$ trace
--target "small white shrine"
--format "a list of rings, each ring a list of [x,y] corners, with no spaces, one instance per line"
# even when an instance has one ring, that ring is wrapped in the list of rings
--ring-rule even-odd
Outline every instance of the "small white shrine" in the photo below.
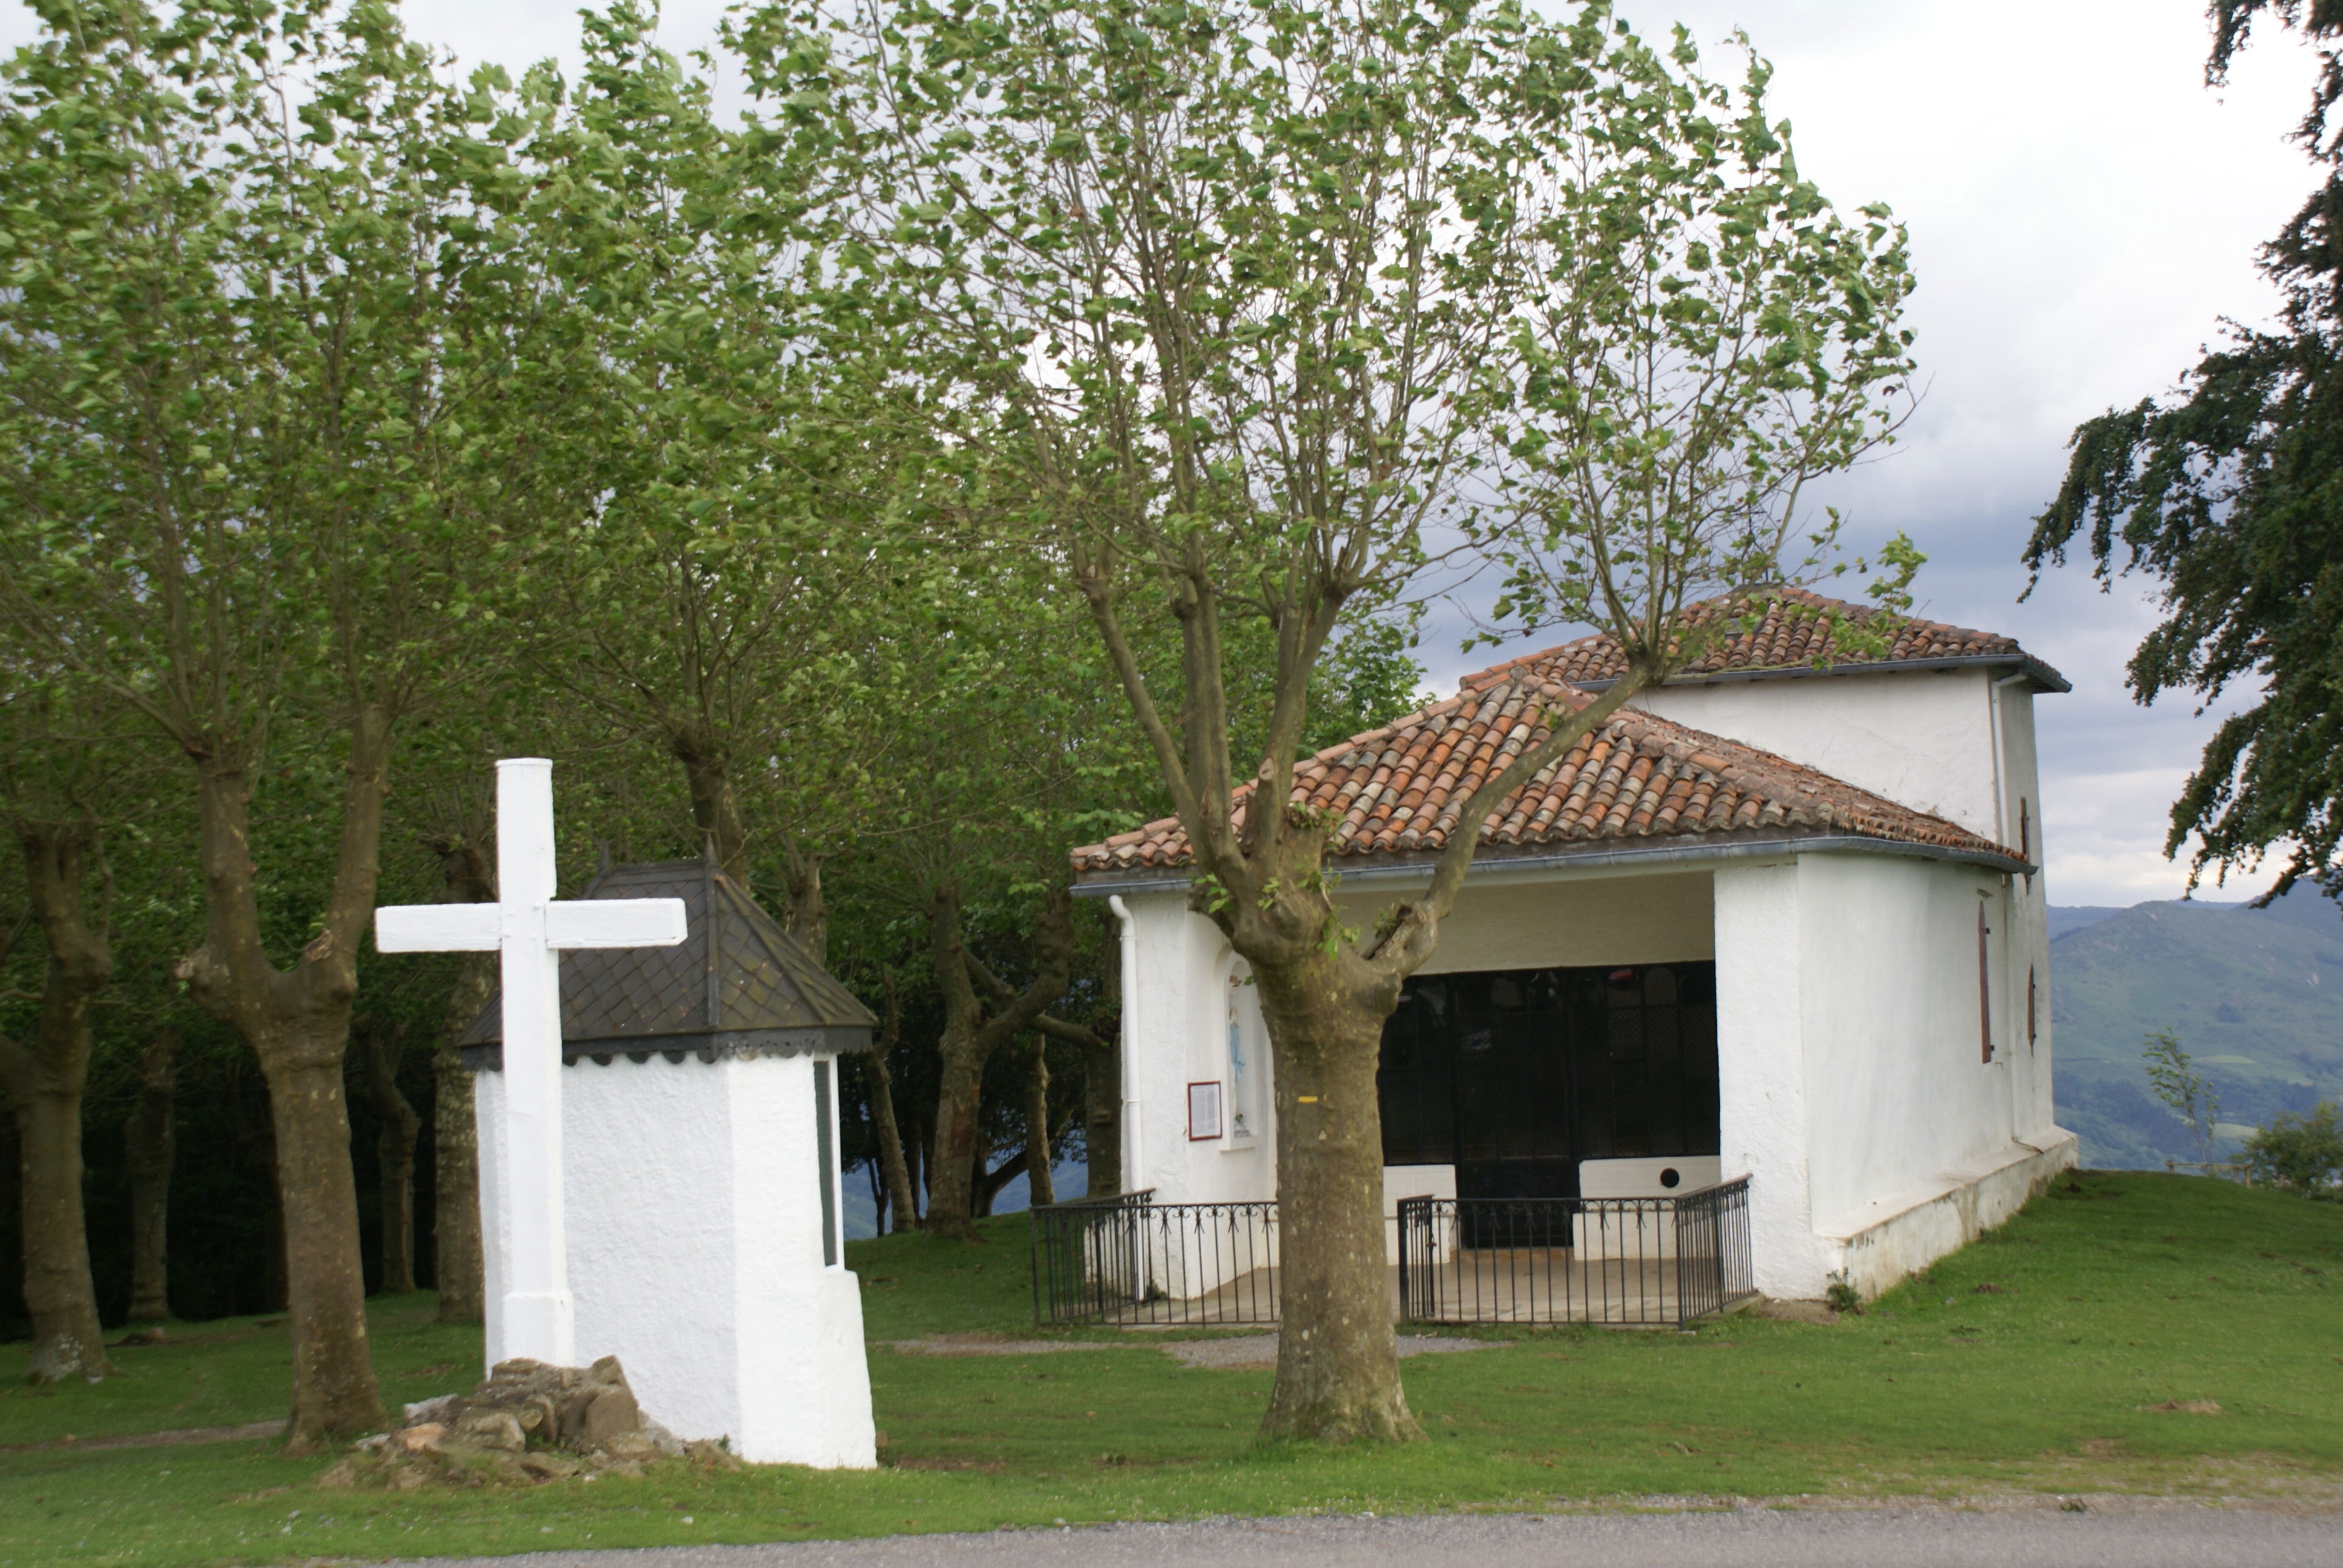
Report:
[[[477,1082],[488,1364],[519,1356],[569,1366],[616,1354],[645,1412],[684,1440],[723,1440],[744,1461],[872,1468],[876,1444],[857,1279],[845,1269],[838,1153],[838,1057],[870,1048],[871,1014],[711,863],[695,860],[607,869],[576,902],[554,902],[549,762],[523,759],[498,763],[499,903],[379,910],[377,943],[386,951],[502,949],[503,990],[460,1040]]]

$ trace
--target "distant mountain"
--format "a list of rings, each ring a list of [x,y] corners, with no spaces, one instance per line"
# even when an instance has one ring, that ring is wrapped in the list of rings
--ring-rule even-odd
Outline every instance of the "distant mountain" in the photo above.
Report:
[[[2343,1099],[2343,910],[2308,884],[2266,910],[2192,901],[2144,903],[2127,910],[2051,909],[2051,964],[2058,1121],[2081,1134],[2085,1164],[2152,1169],[2168,1159],[2198,1159],[2187,1127],[2148,1092],[2139,1054],[2144,1034],[2168,1026],[2215,1085],[2233,1138],[2280,1111],[2308,1111],[2321,1095]]]
[[[2053,941],[2072,932],[2127,912],[2128,907],[2087,906],[2049,906],[2046,910],[2048,933]]]

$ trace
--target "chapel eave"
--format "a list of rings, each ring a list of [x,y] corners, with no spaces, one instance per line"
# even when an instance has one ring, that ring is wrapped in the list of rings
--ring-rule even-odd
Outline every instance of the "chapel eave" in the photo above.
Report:
[[[1923,672],[1949,672],[1966,669],[2009,669],[2028,675],[2036,693],[2062,694],[2072,692],[2071,683],[2057,670],[2032,654],[2021,653],[1995,653],[1833,664],[1825,666],[1802,665],[1688,672],[1669,678],[1664,687],[1709,686],[1796,678],[1868,676]],[[1575,678],[1571,684],[1589,692],[1604,691],[1616,682],[1614,677]]]
[[[1883,839],[1843,831],[1785,832],[1762,830],[1686,837],[1588,840],[1574,844],[1516,845],[1484,849],[1474,856],[1467,873],[1466,883],[1606,869],[1628,870],[1826,853],[1855,853],[1972,865],[2003,875],[2036,875],[2042,869],[2015,852]],[[1099,899],[1126,893],[1185,890],[1196,876],[1192,862],[1172,866],[1144,866],[1077,870],[1071,889],[1075,898]],[[1326,869],[1348,883],[1395,884],[1427,881],[1439,858],[1437,851],[1330,857]]]

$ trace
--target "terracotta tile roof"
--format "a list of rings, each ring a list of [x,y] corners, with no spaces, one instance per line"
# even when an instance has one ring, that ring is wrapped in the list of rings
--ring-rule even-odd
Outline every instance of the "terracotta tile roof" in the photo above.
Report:
[[[1850,836],[1981,857],[2022,870],[2024,858],[1950,822],[1916,811],[1774,755],[1631,709],[1620,713],[1501,804],[1482,829],[1480,853],[1625,847],[1656,839]],[[1594,699],[1534,660],[1513,662],[1471,679],[1459,696],[1316,754],[1296,769],[1293,798],[1342,813],[1332,856],[1336,861],[1429,855],[1450,841],[1464,796],[1484,777],[1549,734],[1544,717],[1559,703],[1580,709]],[[1072,851],[1075,870],[1091,880],[1190,864],[1189,843],[1174,818]],[[1253,786],[1236,791],[1235,812],[1241,821]]]
[[[1862,625],[1878,612],[1875,608],[1831,598],[1804,589],[1784,589],[1757,625],[1718,644],[1677,679],[1693,680],[1763,670],[1787,674],[1815,668],[1819,658],[1826,668],[1843,669],[1879,664],[2001,663],[2026,668],[2046,689],[2065,691],[2068,683],[2054,669],[2026,653],[2013,638],[1923,619],[1907,619],[1898,629],[1887,651],[1880,656],[1831,651],[1825,612],[1841,614]],[[1549,677],[1600,687],[1624,672],[1619,647],[1604,633],[1522,656],[1466,678],[1465,689],[1497,681],[1517,668],[1534,665]],[[1684,618],[1693,625],[1704,625],[1724,612],[1725,601],[1715,600],[1687,607]]]

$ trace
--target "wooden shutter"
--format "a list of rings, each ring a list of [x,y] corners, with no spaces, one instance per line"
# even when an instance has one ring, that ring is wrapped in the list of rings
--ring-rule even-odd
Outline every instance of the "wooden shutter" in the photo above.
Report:
[[[1985,904],[1981,901],[1977,912],[1977,950],[1980,1009],[1980,1042],[1982,1061],[1991,1063],[1994,1053],[1991,1026],[1991,996],[1988,928]]]

